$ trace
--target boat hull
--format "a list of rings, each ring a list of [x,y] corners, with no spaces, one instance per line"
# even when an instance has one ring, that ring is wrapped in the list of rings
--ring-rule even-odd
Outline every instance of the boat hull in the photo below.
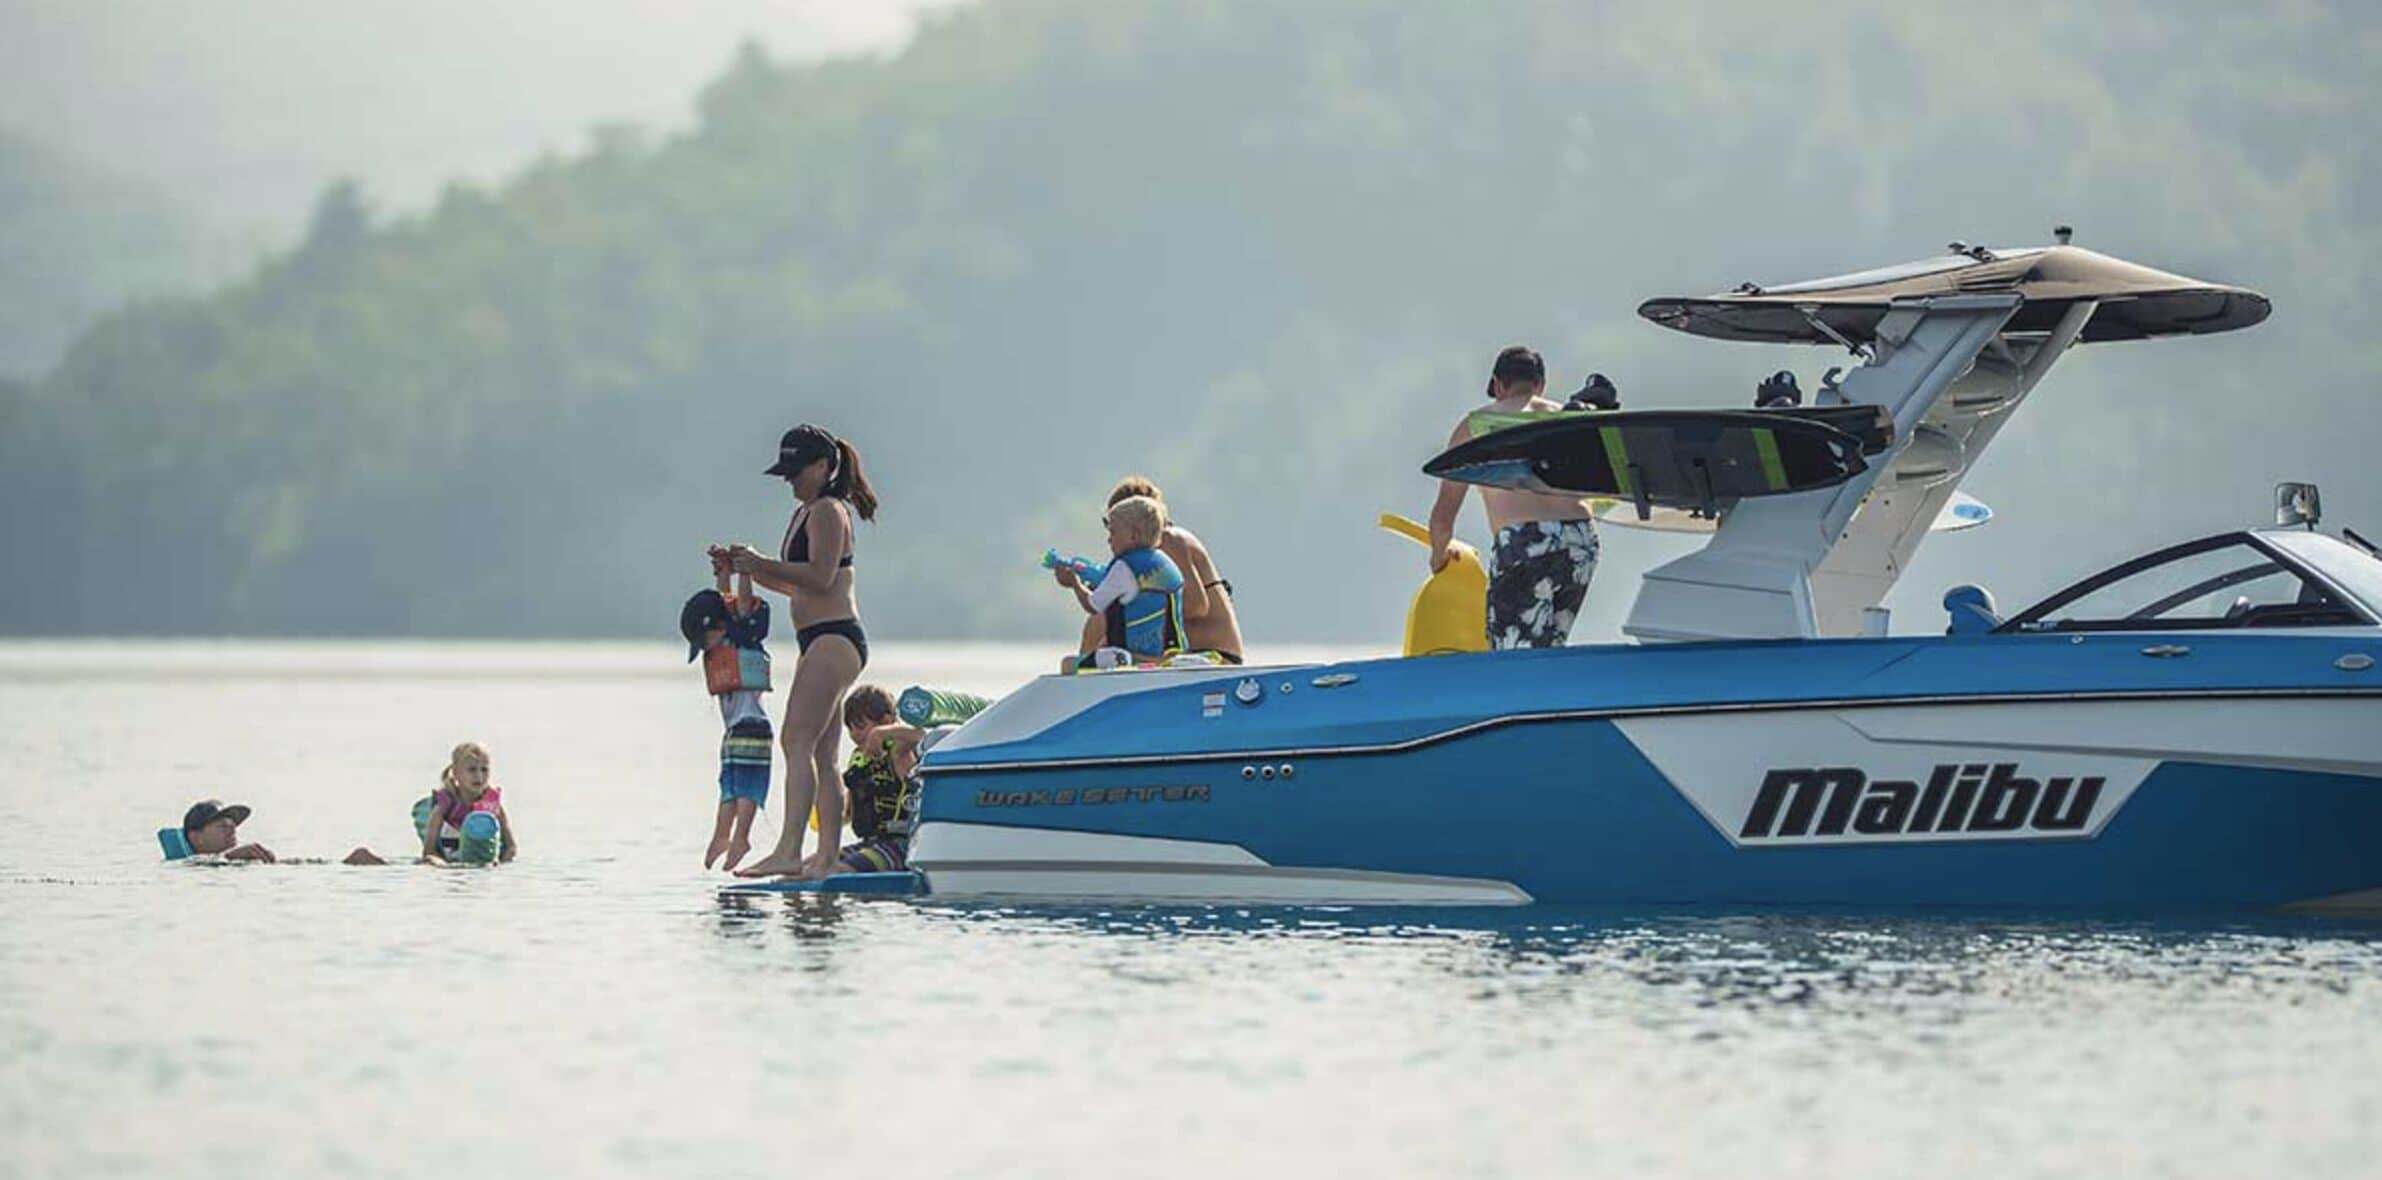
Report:
[[[1987,696],[1895,694],[1890,674],[1941,650],[1927,643],[1872,645],[1878,665],[1848,665],[1874,698],[1679,702],[1587,686],[1574,707],[1462,712],[1481,670],[1529,683],[1557,664],[1447,666],[1438,712],[1393,685],[1312,708],[1310,726],[1232,727],[1238,700],[1212,716],[1218,681],[1150,690],[1201,702],[1179,728],[1222,748],[1202,753],[1171,733],[1103,757],[1083,750],[1087,730],[1058,724],[930,770],[912,860],[939,896],[1239,903],[1922,905],[2129,908],[2267,907],[2328,902],[2382,886],[2382,696],[2343,682],[2225,684],[2209,660],[2197,685],[2117,685],[2105,677],[2056,691],[2003,683]],[[1433,661],[1265,672],[1266,709],[1332,674],[1393,680]],[[1054,716],[1121,723],[1168,700],[1103,700]],[[1784,672],[1807,644],[1744,645],[1737,657]],[[1662,648],[1626,660],[1576,660],[1574,672],[1662,670]],[[2005,663],[2013,675],[2044,654],[2007,639]],[[1298,733],[1321,740],[1297,746],[1267,740]]]

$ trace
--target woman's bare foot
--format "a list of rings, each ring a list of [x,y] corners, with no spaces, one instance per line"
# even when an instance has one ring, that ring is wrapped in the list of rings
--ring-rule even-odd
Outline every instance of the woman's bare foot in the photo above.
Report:
[[[839,851],[830,847],[819,851],[805,861],[801,875],[806,879],[820,879],[834,874],[839,867]]]
[[[741,839],[731,840],[727,846],[723,867],[726,871],[734,872],[739,864],[750,851],[750,841]]]
[[[799,876],[804,874],[806,861],[798,855],[783,855],[772,853],[749,867],[737,870],[736,875],[744,878]]]

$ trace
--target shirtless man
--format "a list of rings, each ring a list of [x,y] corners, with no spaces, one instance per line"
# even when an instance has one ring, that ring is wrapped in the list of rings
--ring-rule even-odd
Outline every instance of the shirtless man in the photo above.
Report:
[[[1487,639],[1492,650],[1564,645],[1591,580],[1599,548],[1588,505],[1580,498],[1483,487],[1480,492],[1493,536],[1486,615]],[[1544,396],[1546,367],[1535,351],[1516,345],[1498,353],[1487,388],[1491,408],[1502,411],[1555,411],[1562,408]],[[1451,546],[1457,518],[1471,485],[1443,480],[1430,516],[1430,568],[1436,573],[1453,558]],[[1462,421],[1449,436],[1450,447],[1473,437]]]
[[[1221,577],[1207,548],[1197,536],[1169,520],[1158,547],[1183,573],[1182,607],[1186,650],[1215,652],[1230,664],[1243,664],[1244,652],[1229,581]],[[1111,506],[1132,496],[1145,496],[1164,504],[1159,488],[1144,476],[1128,476],[1116,484],[1106,502]],[[1080,652],[1088,654],[1106,641],[1105,620],[1096,614],[1085,623]],[[1054,572],[1061,586],[1072,586],[1076,580],[1072,570],[1062,567]]]

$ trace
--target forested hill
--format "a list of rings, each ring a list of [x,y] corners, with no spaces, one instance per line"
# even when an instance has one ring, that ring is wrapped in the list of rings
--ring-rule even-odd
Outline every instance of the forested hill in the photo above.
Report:
[[[430,210],[386,217],[350,187],[326,190],[304,244],[209,298],[140,304],[91,327],[57,369],[0,402],[1,626],[20,631],[495,635],[664,634],[714,538],[775,542],[788,505],[761,472],[783,427],[816,419],[861,445],[885,510],[858,538],[864,612],[878,635],[1071,635],[1071,608],[1032,564],[1044,547],[1095,548],[1099,497],[1117,474],[1149,472],[1235,578],[1253,638],[1392,639],[1421,554],[1370,526],[1383,507],[1422,513],[1432,490],[1416,469],[1477,395],[1490,354],[1516,339],[1544,348],[1566,388],[1591,368],[1614,375],[1632,405],[1743,404],[1759,374],[1792,363],[1812,378],[1836,356],[1693,341],[1634,320],[1640,298],[1815,276],[1933,253],[1951,238],[2030,245],[2065,220],[2095,249],[2272,294],[2275,321],[2238,337],[2091,348],[2056,374],[1968,486],[2003,513],[1996,526],[1932,545],[1904,603],[1917,617],[1954,574],[2018,595],[2131,549],[2254,518],[2273,478],[2321,478],[2334,514],[2382,526],[2382,480],[2373,473],[2382,233],[2375,20],[2361,6],[1991,5],[1968,15],[1881,0],[1824,21],[1777,3],[1422,5],[1393,1],[996,0],[932,22],[900,56],[788,67],[748,51],[705,90],[693,129],[662,138],[620,128],[491,190],[454,187]],[[1582,638],[1609,631],[1654,543],[1616,534]]]

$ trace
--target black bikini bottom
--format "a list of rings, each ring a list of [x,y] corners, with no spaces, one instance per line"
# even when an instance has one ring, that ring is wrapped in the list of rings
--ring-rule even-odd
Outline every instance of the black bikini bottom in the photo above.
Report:
[[[833,635],[842,637],[854,647],[860,659],[861,666],[865,667],[868,657],[868,648],[864,631],[856,619],[847,618],[820,623],[800,628],[797,633],[798,655],[807,651],[814,641],[824,636]]]

